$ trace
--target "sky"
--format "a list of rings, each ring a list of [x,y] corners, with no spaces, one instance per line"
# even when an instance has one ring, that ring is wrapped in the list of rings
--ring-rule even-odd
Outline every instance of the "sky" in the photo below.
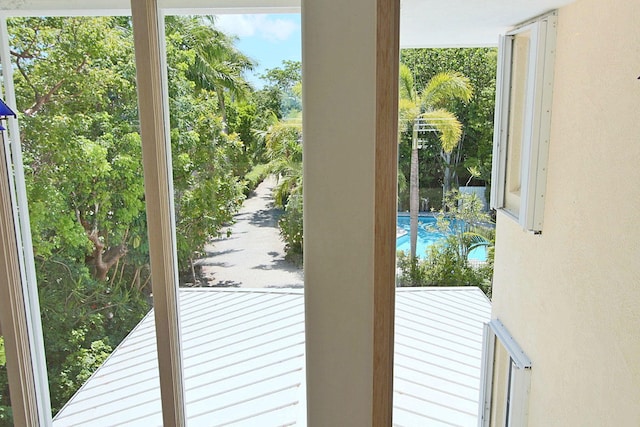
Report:
[[[301,27],[300,14],[256,14],[254,15],[218,15],[215,22],[217,28],[230,35],[234,35],[238,37],[236,45],[239,50],[259,64],[252,74],[246,76],[250,83],[260,89],[264,83],[258,77],[268,69],[281,66],[283,60],[301,61]]]

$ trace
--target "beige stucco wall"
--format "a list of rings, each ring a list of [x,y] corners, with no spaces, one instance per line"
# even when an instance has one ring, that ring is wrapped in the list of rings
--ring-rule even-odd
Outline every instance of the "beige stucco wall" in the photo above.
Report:
[[[376,2],[365,0],[333,0],[315,1],[302,1],[303,42],[304,132],[305,279],[308,421],[310,426],[370,426],[372,406],[373,270],[375,109]]]
[[[640,189],[640,48],[640,3],[636,0],[579,0],[559,11],[556,64],[546,203],[542,236],[524,233],[514,221],[503,215],[498,216],[493,315],[501,319],[533,361],[529,426],[640,426]]]

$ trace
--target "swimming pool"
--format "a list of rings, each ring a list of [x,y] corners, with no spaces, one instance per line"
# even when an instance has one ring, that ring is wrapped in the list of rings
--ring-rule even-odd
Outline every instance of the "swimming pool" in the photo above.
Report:
[[[418,233],[417,247],[416,252],[418,257],[422,258],[426,258],[427,248],[447,236],[436,228],[436,218],[432,216],[419,216]],[[399,215],[397,221],[397,225],[399,229],[406,231],[406,233],[397,237],[396,243],[397,251],[402,250],[409,254],[410,248],[410,217],[407,215]],[[477,261],[486,261],[486,247],[482,246],[474,249],[469,253],[469,259]]]

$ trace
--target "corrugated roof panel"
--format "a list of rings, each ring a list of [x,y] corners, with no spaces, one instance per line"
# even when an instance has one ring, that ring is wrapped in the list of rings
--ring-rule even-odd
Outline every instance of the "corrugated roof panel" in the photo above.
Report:
[[[206,289],[181,289],[180,299],[187,414],[190,426],[279,426],[306,425],[304,330],[304,303],[302,290]],[[399,288],[396,296],[394,426],[470,426],[476,424],[481,356],[482,323],[489,320],[490,306],[482,292],[474,288]],[[153,317],[150,312],[54,419],[54,427],[87,425],[96,426],[153,426],[162,424]]]
[[[394,381],[394,426],[477,426],[482,344],[482,324],[490,319],[490,303],[478,288],[400,288],[396,294],[395,360]]]
[[[181,322],[185,379],[185,397],[190,426],[230,425],[253,419],[261,425],[300,425],[300,403],[304,396],[304,314],[303,294],[299,291],[290,292],[286,291],[273,292],[258,290],[183,289],[180,293]],[[54,421],[54,426],[162,425],[154,321],[150,312],[61,411]]]

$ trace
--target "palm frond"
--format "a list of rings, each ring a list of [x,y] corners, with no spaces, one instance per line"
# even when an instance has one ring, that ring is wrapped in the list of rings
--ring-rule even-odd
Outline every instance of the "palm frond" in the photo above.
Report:
[[[408,100],[415,103],[417,100],[415,95],[415,91],[414,82],[413,76],[409,67],[404,64],[400,64],[399,77],[399,89],[400,99]]]
[[[412,125],[414,120],[419,114],[419,106],[411,100],[401,98],[399,101],[399,131],[401,132],[407,129],[408,126]]]
[[[442,148],[445,153],[451,153],[459,142],[462,135],[462,125],[453,113],[442,109],[437,110],[429,111],[420,115],[420,117],[427,120],[438,132],[441,145]]]
[[[460,73],[456,72],[444,72],[436,75],[430,80],[422,93],[421,103],[428,108],[440,108],[445,106],[453,100],[460,100],[466,102],[470,100],[473,94],[473,90],[469,79]]]

